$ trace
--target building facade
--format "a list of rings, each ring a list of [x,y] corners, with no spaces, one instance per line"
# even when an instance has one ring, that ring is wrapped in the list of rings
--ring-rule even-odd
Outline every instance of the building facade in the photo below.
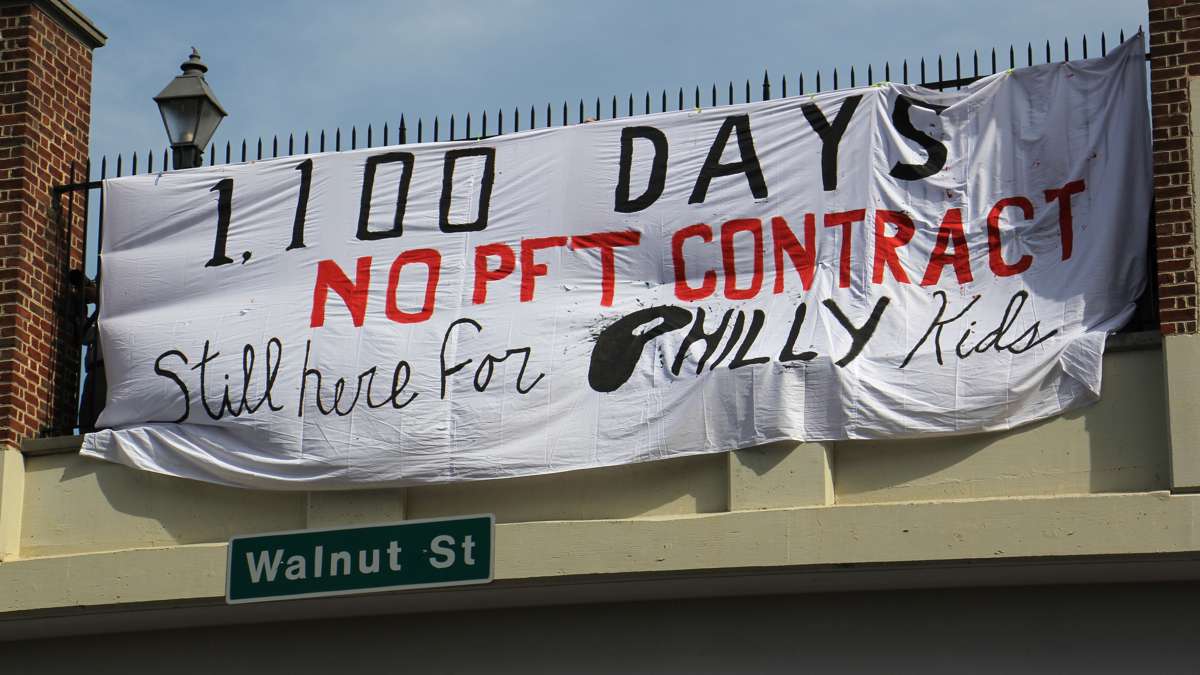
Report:
[[[1193,135],[1200,128],[1200,31],[1200,2],[1150,0],[1149,27],[1159,330],[1111,336],[1105,358],[1103,399],[1092,407],[1008,432],[892,441],[778,444],[726,453],[546,476],[398,489],[343,492],[257,492],[175,479],[79,457],[79,437],[43,435],[59,416],[72,362],[52,318],[75,292],[60,278],[64,260],[82,259],[83,221],[67,219],[69,237],[54,229],[50,187],[74,180],[55,168],[86,160],[91,52],[105,36],[65,1],[0,2],[0,258],[0,640],[0,667],[9,672],[127,672],[142,669],[315,672],[375,668],[478,672],[791,672],[798,669],[1005,672],[1017,670],[1193,672],[1200,652],[1187,612],[1200,593],[1200,341],[1197,332]],[[227,541],[237,535],[474,514],[495,513],[495,580],[487,585],[243,605],[225,604]]]

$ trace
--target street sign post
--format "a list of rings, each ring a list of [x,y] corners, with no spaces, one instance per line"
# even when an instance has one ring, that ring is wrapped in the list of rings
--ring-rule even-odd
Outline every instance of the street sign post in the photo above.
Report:
[[[487,583],[492,581],[494,516],[489,514],[442,519],[406,521],[401,523],[336,529],[303,530],[236,537],[229,542],[226,601],[231,604],[421,588]]]

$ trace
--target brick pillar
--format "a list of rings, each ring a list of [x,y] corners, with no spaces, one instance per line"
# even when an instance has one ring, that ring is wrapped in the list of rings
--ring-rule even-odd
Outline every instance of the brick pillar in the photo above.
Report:
[[[86,163],[89,139],[92,50],[104,44],[105,36],[66,0],[0,0],[0,450],[54,430],[70,429],[73,419],[78,360],[77,317],[67,315],[72,293],[66,278],[68,268],[82,268],[84,225],[81,195],[75,195],[74,217],[54,217],[51,187],[71,182],[70,167],[73,162],[81,173]]]
[[[1151,55],[1151,110],[1153,134],[1155,211],[1160,327],[1164,335],[1197,333],[1197,296],[1193,207],[1193,181],[1191,155],[1191,106],[1189,100],[1190,82],[1200,74],[1200,0],[1149,0],[1149,32]]]

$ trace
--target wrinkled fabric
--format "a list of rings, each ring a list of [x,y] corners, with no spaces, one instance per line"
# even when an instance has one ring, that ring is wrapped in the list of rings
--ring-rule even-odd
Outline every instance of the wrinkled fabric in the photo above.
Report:
[[[523,476],[735,449],[777,440],[880,439],[1007,429],[1094,402],[1100,395],[1104,337],[1127,322],[1144,287],[1151,172],[1142,46],[1140,35],[1104,57],[998,73],[952,93],[893,83],[764,102],[625,118],[455,142],[425,143],[225,165],[105,180],[100,329],[109,386],[100,432],[86,435],[82,454],[185,478],[260,489],[346,489]],[[622,134],[627,127],[651,127],[665,139],[665,164],[656,169],[652,131],[628,138],[628,176],[621,182]],[[856,99],[836,146],[829,147],[842,109]],[[216,250],[223,201],[229,210],[223,250]]]

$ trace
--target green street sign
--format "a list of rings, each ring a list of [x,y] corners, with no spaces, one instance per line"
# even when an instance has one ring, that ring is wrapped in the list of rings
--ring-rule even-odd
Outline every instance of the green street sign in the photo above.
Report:
[[[368,592],[488,583],[492,580],[494,516],[490,514],[443,519],[417,520],[394,524],[323,530],[303,530],[236,537],[229,542],[226,601],[230,604],[352,594]]]

